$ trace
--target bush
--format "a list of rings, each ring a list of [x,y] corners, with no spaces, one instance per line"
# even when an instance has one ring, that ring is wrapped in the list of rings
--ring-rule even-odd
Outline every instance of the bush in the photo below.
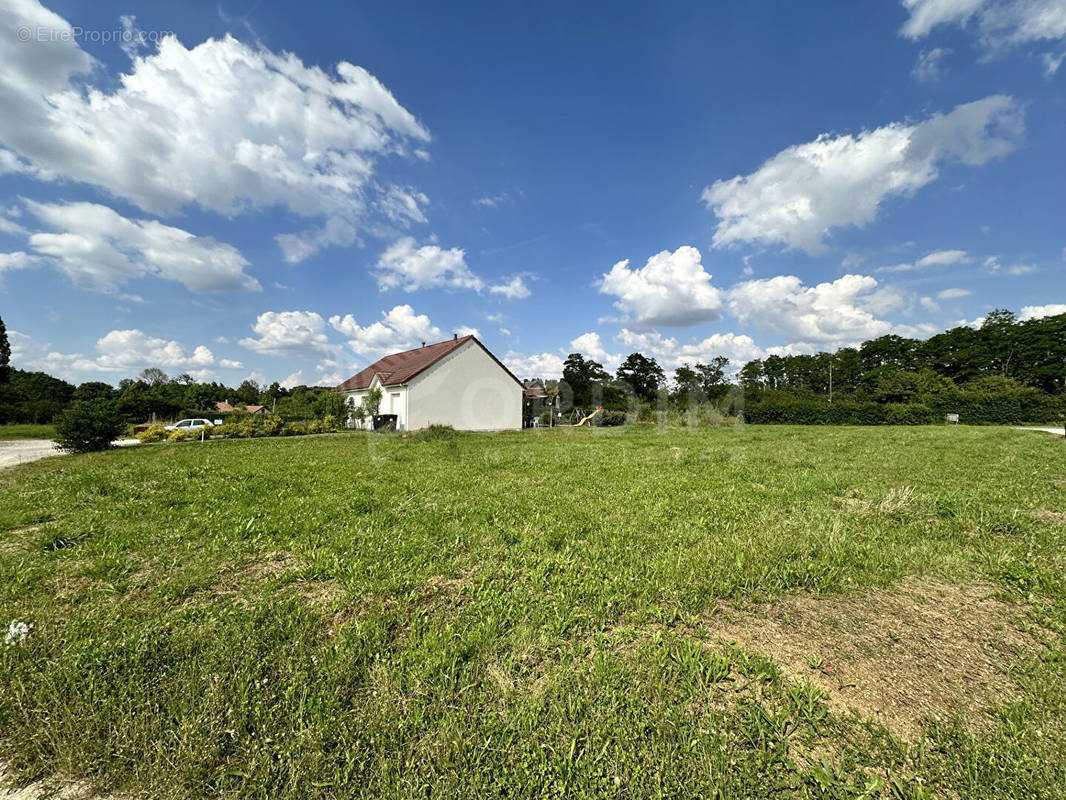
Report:
[[[176,429],[168,433],[167,440],[171,442],[179,442],[194,439],[199,439],[201,434],[199,430]]]
[[[114,401],[104,400],[81,400],[75,402],[56,419],[56,440],[60,448],[75,453],[81,453],[106,450],[112,448],[112,442],[126,430],[126,424]]]
[[[146,430],[136,435],[136,438],[142,443],[155,443],[163,441],[167,439],[169,433],[164,426],[158,425],[152,425]]]
[[[636,414],[636,422],[652,422],[657,421],[656,409],[651,404],[645,403],[641,403],[638,407]]]
[[[212,427],[209,434],[213,438],[219,438],[224,439],[235,438],[237,433],[235,424],[225,423],[224,424]]]
[[[626,421],[626,413],[619,411],[603,410],[591,421],[598,427],[610,427],[623,425]]]

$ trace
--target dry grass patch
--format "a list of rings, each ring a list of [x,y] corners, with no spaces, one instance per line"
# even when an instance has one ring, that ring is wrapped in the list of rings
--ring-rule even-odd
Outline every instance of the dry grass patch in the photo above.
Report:
[[[473,583],[472,578],[475,572],[474,568],[466,568],[453,575],[444,575],[440,574],[432,576],[420,587],[416,591],[417,602],[419,606],[425,607],[431,605],[460,605],[463,601],[463,595],[471,588]]]
[[[841,496],[834,499],[846,510],[853,513],[861,514],[902,515],[910,516],[918,515],[927,508],[923,498],[910,485],[889,489],[881,499],[877,501],[855,496]]]
[[[21,527],[13,528],[0,532],[0,553],[12,553],[22,549],[28,537],[40,530],[41,525],[30,525]]]
[[[1025,630],[1026,624],[1017,608],[993,597],[993,588],[975,584],[958,586],[931,579],[909,579],[890,590],[874,590],[855,595],[834,597],[801,595],[751,610],[722,609],[706,622],[706,630],[717,639],[736,643],[742,649],[767,655],[793,680],[809,680],[828,694],[830,707],[841,713],[853,709],[909,741],[920,738],[924,718],[959,719],[977,731],[987,725],[989,710],[1016,697],[1019,690],[1009,674],[1011,667],[1041,647]]]
[[[1066,512],[1040,509],[1032,512],[1034,517],[1040,520],[1057,524],[1066,524]]]
[[[218,580],[211,585],[193,592],[187,597],[189,602],[209,602],[220,599],[225,599],[244,608],[252,607],[254,596],[262,590],[263,585],[298,567],[298,562],[290,552],[278,551],[244,564],[218,572]]]

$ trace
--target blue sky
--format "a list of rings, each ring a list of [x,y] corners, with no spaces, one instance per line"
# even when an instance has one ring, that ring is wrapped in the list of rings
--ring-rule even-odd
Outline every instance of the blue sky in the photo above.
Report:
[[[466,4],[177,2],[157,5],[0,0],[0,311],[11,333],[15,365],[79,380],[117,381],[152,365],[206,379],[336,383],[385,353],[472,330],[522,376],[557,377],[566,353],[578,350],[613,367],[624,354],[640,349],[668,366],[725,354],[739,364],[768,353],[828,350],[888,333],[925,336],[1007,306],[1026,317],[1066,311],[1066,155],[1066,0],[887,0],[872,3]]]

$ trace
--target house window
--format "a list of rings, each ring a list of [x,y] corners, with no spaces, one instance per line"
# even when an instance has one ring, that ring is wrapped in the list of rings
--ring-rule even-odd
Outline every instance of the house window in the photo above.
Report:
[[[390,413],[396,413],[398,403],[400,395],[399,393],[390,393]]]

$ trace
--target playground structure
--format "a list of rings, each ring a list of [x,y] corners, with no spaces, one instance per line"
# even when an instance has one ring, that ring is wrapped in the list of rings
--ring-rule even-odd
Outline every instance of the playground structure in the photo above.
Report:
[[[581,419],[577,424],[578,427],[583,426],[587,423],[590,423],[596,416],[604,410],[602,406],[598,406],[594,411]]]

